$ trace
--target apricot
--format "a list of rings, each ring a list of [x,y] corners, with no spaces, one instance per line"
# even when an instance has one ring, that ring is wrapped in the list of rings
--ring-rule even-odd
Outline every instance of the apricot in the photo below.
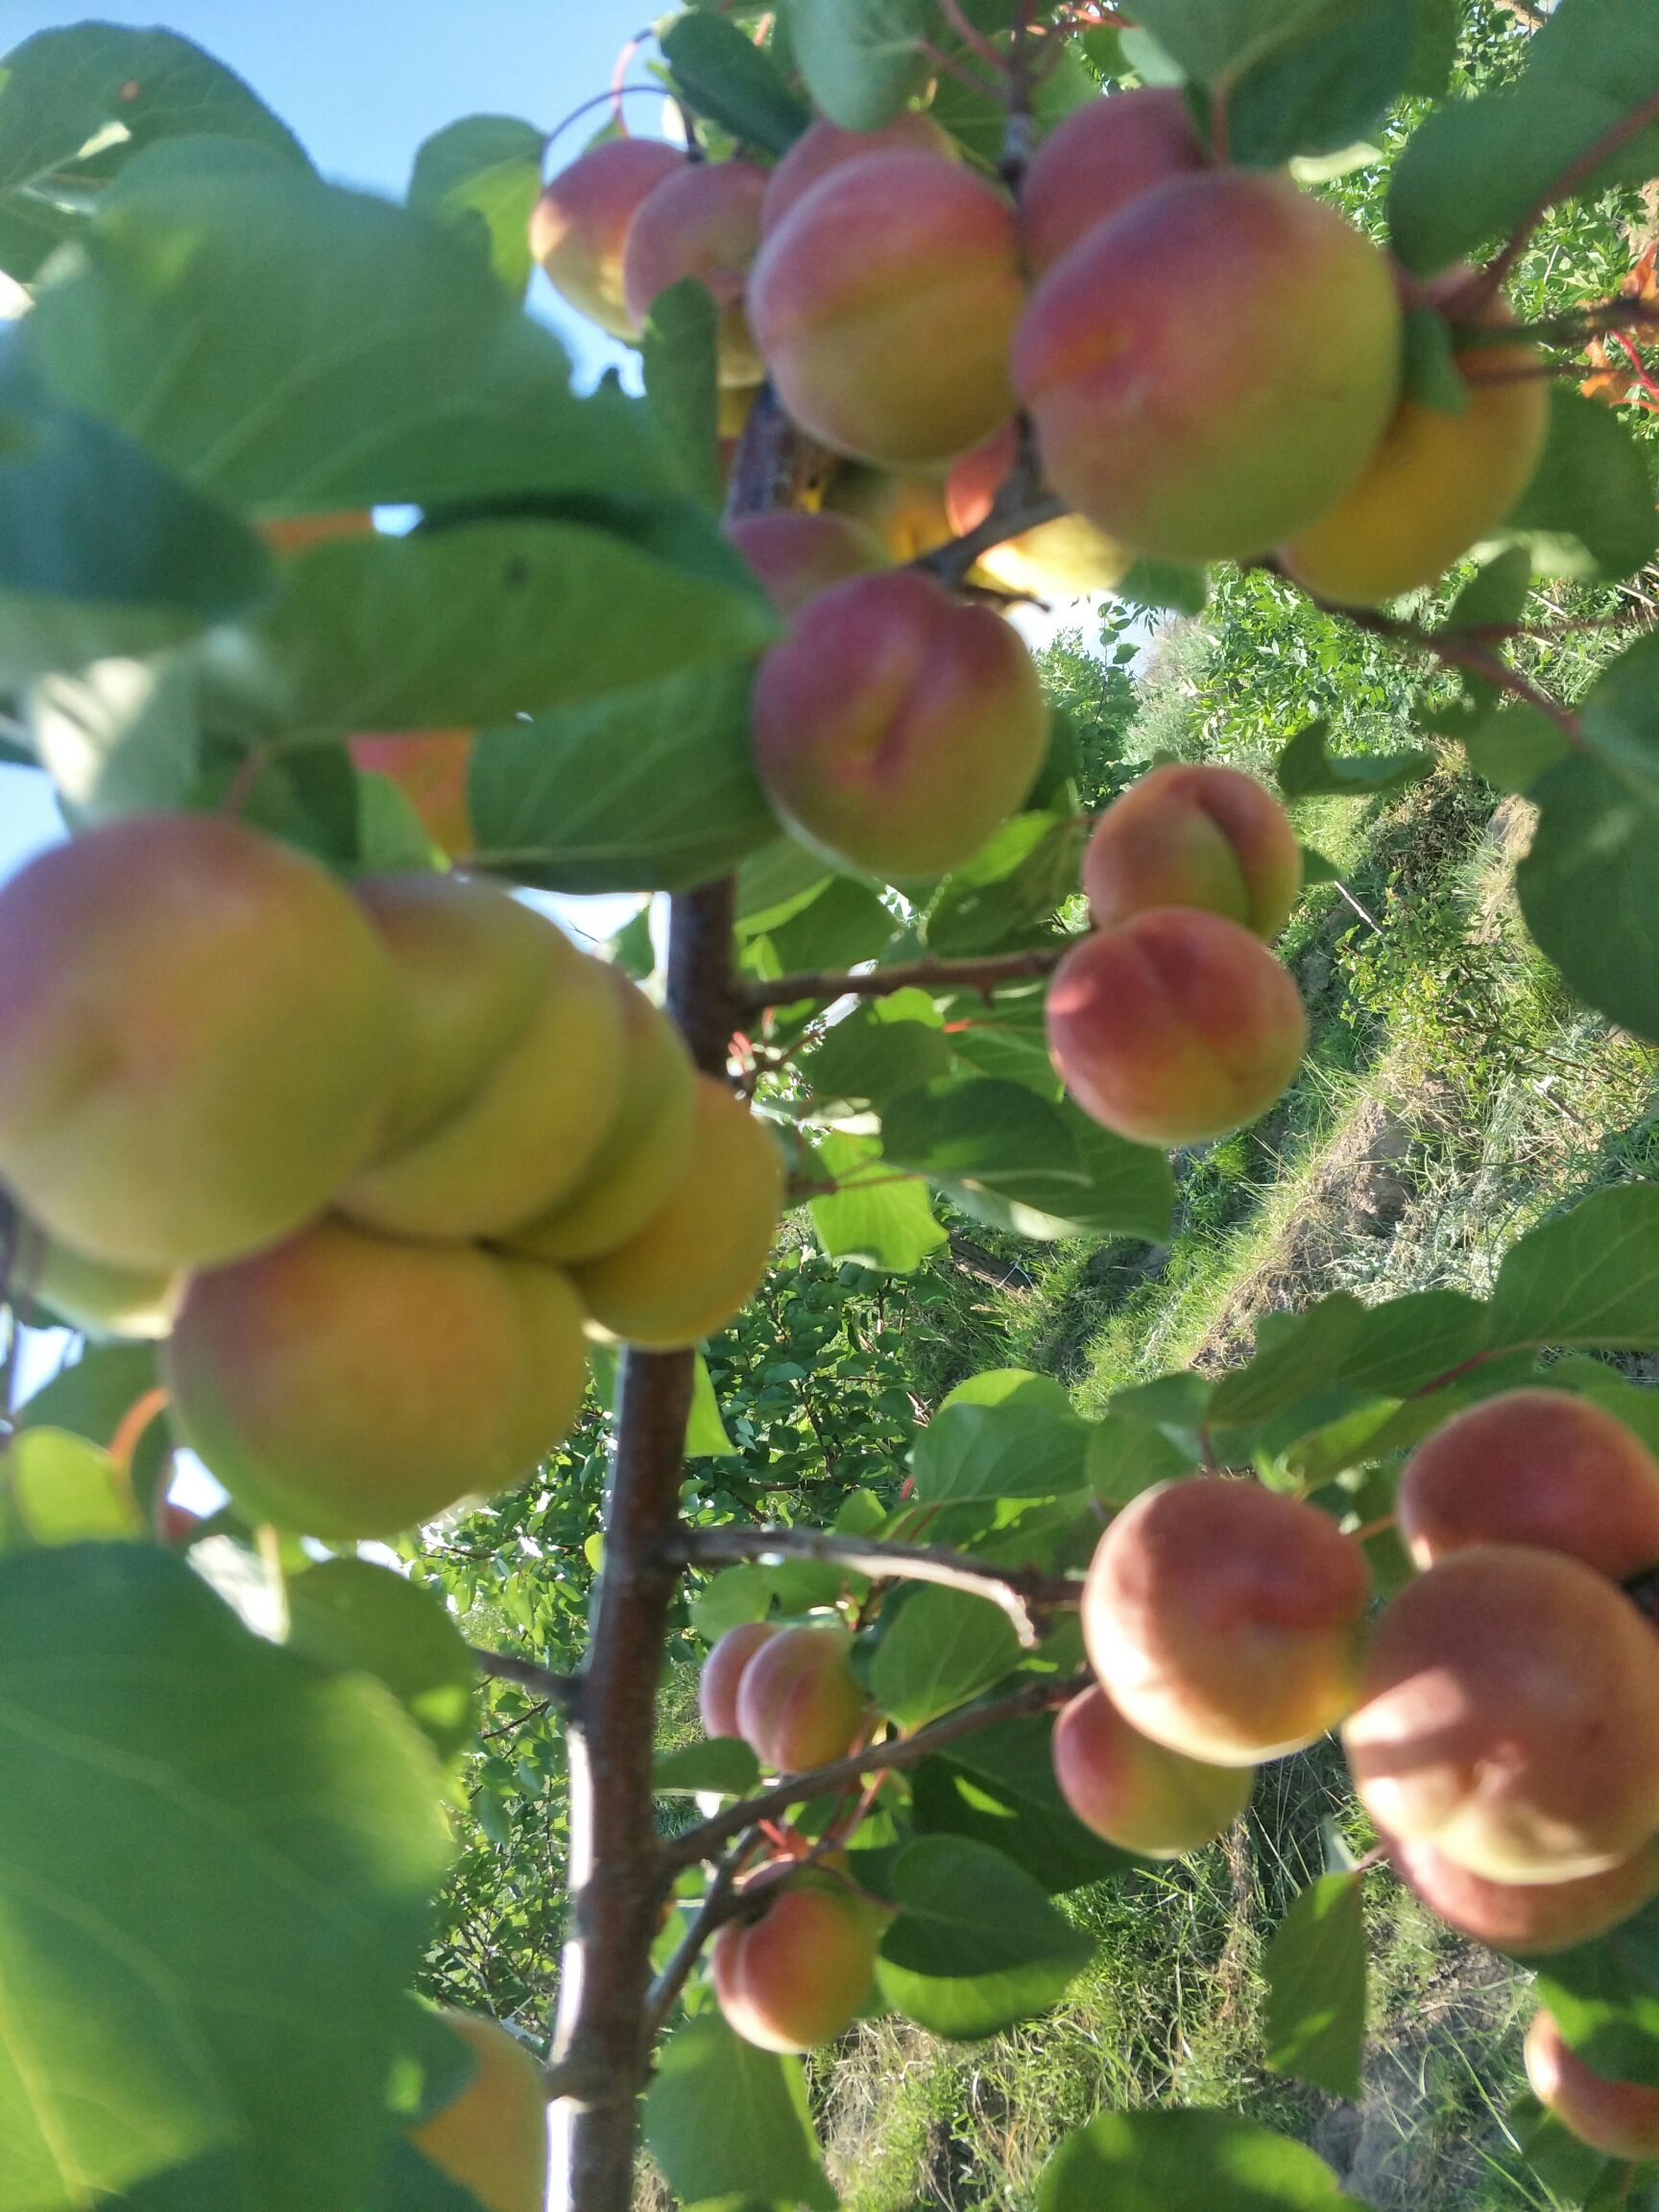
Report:
[[[1282,175],[1219,169],[1161,183],[1099,225],[1042,278],[1020,324],[1013,349],[1014,386],[1034,421],[1046,481],[1100,530],[1140,556],[1193,563],[1254,556],[1292,537],[1338,501],[1358,479],[1393,415],[1401,374],[1401,309],[1387,262],[1378,247]]]
[[[1190,1144],[1245,1124],[1264,1112],[1292,1082],[1306,1047],[1308,1020],[1293,979],[1255,935],[1238,924],[1198,908],[1163,907],[1137,914],[1116,928],[1086,938],[1059,964],[1047,991],[1046,1024],[1051,1061],[1070,1095],[1095,1121],[1132,1142],[1166,1147]]]
[[[1659,1890],[1659,1847],[1649,1844],[1602,1872],[1558,1882],[1499,1883],[1458,1866],[1430,1842],[1387,1840],[1396,1871],[1430,1909],[1461,1933],[1495,1949],[1524,1957],[1554,1953],[1592,1939],[1622,1923]]]
[[[771,173],[762,205],[761,234],[764,241],[796,204],[822,178],[853,159],[896,151],[909,151],[956,159],[956,146],[950,134],[926,113],[906,109],[876,132],[848,132],[825,118],[816,119],[797,139]]]
[[[909,563],[946,543],[955,535],[947,507],[945,480],[940,474],[922,471],[892,471],[846,462],[830,479],[824,495],[824,511],[848,516],[872,532],[889,563]]]
[[[1241,1815],[1253,1787],[1254,1769],[1206,1764],[1168,1749],[1132,1729],[1098,1685],[1074,1697],[1057,1717],[1052,1743],[1054,1771],[1069,1807],[1083,1824],[1122,1850],[1155,1858],[1170,1858],[1195,1851],[1223,1834]]]
[[[1125,575],[1130,557],[1079,516],[1063,516],[1007,540],[980,554],[976,567],[1008,589],[1043,598],[1071,597],[1111,589]],[[1018,455],[1018,431],[1011,421],[989,440],[952,465],[945,494],[952,534],[966,536],[986,520]]]
[[[1465,408],[1454,414],[1408,396],[1403,398],[1362,473],[1344,495],[1278,548],[1281,565],[1310,591],[1337,603],[1372,607],[1437,580],[1460,556],[1502,525],[1527,487],[1543,450],[1549,421],[1548,378],[1536,348],[1520,345],[1466,347],[1455,357],[1467,381]],[[1499,302],[1488,322],[1513,322],[1508,309]]]
[[[639,206],[627,235],[623,262],[624,297],[629,313],[642,325],[658,294],[680,281],[694,276],[709,289],[718,309],[718,379],[723,387],[743,387],[759,383],[763,373],[744,306],[745,287],[760,243],[760,204],[766,188],[766,172],[748,162],[681,163],[653,188]]]
[[[316,1213],[370,1151],[397,1069],[400,1013],[395,976],[373,931],[349,895],[316,862],[221,815],[130,816],[40,854],[0,890],[0,1173],[45,1233],[86,1257],[139,1271],[211,1263],[277,1240]]]
[[[811,597],[835,583],[878,570],[886,565],[882,550],[873,535],[851,517],[837,513],[778,512],[741,517],[728,523],[727,534],[753,569],[780,613],[791,615]]]
[[[445,2008],[440,2017],[474,2053],[476,2069],[454,2100],[411,2130],[411,2139],[425,2157],[471,2194],[485,2212],[544,2212],[549,2185],[549,2148],[545,2083],[533,2055],[504,2028],[493,2021]]]
[[[1091,101],[1071,111],[1044,139],[1027,168],[1021,198],[1022,237],[1027,265],[1034,276],[1042,276],[1071,247],[1147,190],[1172,179],[1206,169],[1211,164],[1181,89],[1147,85]]]
[[[1096,1549],[1082,1593],[1082,1624],[1090,1664],[1127,1723],[1169,1749],[1216,1766],[1238,1767],[1304,1746],[1333,1727],[1354,1702],[1359,1677],[1360,1632],[1368,1593],[1368,1574],[1361,1549],[1318,1509],[1250,1481],[1205,1477],[1161,1483],[1138,1497],[1112,1521]]]
[[[898,570],[845,582],[816,595],[796,615],[789,635],[761,662],[753,699],[752,723],[757,768],[771,804],[795,835],[835,862],[898,883],[938,876],[971,857],[1025,798],[1041,768],[1047,743],[1048,710],[1032,659],[1017,633],[987,608],[960,603],[928,576]]]
[[[631,224],[643,202],[659,184],[686,166],[685,153],[662,142],[623,136],[595,144],[551,180],[538,201],[530,222],[530,252],[566,302],[612,336],[626,340],[638,336],[639,322],[626,304],[623,280],[624,250]]]
[[[785,1628],[760,1642],[741,1672],[735,1693],[738,1732],[752,1746],[765,1768],[792,1774],[826,1764],[849,1753],[870,1717],[869,1701],[850,1668],[851,1634],[835,1625],[805,1624]]]
[[[1455,1415],[1416,1449],[1402,1475],[1395,1504],[1399,1529],[1416,1566],[1424,1569],[1461,1547],[1491,1542],[1538,1546],[1574,1556],[1617,1582],[1659,1563],[1659,1466],[1632,1431],[1592,1401],[1545,1387],[1507,1391]]]
[[[785,409],[805,430],[836,452],[874,463],[904,467],[950,459],[983,441],[1012,410],[1007,350],[1023,298],[1016,217],[1001,192],[964,166],[926,152],[896,151],[847,161],[820,179],[770,233],[753,272],[748,304],[756,339]]]
[[[684,1349],[723,1328],[756,1291],[762,1278],[783,1203],[783,1174],[779,1151],[763,1126],[721,1081],[700,1074],[689,1163],[671,1194],[634,1236],[574,1270],[576,1285],[594,1323],[619,1339],[649,1349]]]
[[[17,1217],[11,1255],[10,1283],[12,1289],[37,1300],[69,1325],[93,1338],[159,1339],[169,1333],[185,1286],[182,1271],[174,1268],[128,1269],[86,1258],[61,1243],[46,1238],[32,1224]]]
[[[1542,2009],[1533,2018],[1525,2040],[1524,2058],[1528,2083],[1539,2101],[1574,2135],[1609,2158],[1641,2162],[1659,2156],[1659,2088],[1596,2074],[1567,2044],[1553,2016]]]
[[[779,1892],[757,1922],[730,1921],[715,1936],[710,1962],[717,2000],[724,2017],[736,2033],[763,2049],[782,2053],[801,2053],[836,2038],[850,2027],[868,2000],[874,1979],[877,1940],[876,1917],[867,1902],[835,1886],[799,1877]]]
[[[1302,887],[1302,855],[1294,830],[1280,803],[1256,780],[1230,767],[1210,764],[1169,764],[1152,770],[1111,804],[1094,824],[1082,864],[1082,883],[1096,927],[1109,928],[1150,907],[1196,907],[1223,916],[1269,942],[1284,928]]]
[[[476,732],[467,730],[367,733],[350,737],[347,750],[357,770],[384,775],[398,787],[436,845],[448,854],[466,855],[472,852],[475,840],[469,805],[469,775]]]
[[[699,1708],[705,1729],[709,1738],[741,1737],[737,1715],[737,1695],[742,1674],[757,1650],[780,1632],[778,1623],[764,1621],[738,1623],[719,1638],[711,1647],[705,1660],[699,1676]]]
[[[271,1251],[193,1277],[162,1364],[181,1434],[250,1517],[335,1541],[391,1537],[436,1516],[468,1495],[493,1493],[524,1476],[569,1431],[586,1387],[586,1351],[580,1304],[567,1280],[553,1269],[506,1261],[470,1246],[385,1238],[330,1218]]]
[[[1381,1829],[1406,1842],[1428,1841],[1456,1864],[1497,1883],[1558,1882],[1604,1872],[1640,1850],[1659,1828],[1659,1672],[1651,1628],[1622,1592],[1576,1559],[1538,1548],[1493,1544],[1455,1551],[1399,1591],[1378,1621],[1357,1707],[1342,1732],[1358,1792]]]
[[[610,1127],[573,1191],[550,1211],[509,1232],[502,1240],[513,1251],[558,1265],[595,1258],[634,1237],[670,1198],[690,1165],[696,1131],[696,1091],[694,1064],[677,1029],[618,969],[604,968],[618,1000],[622,1024],[621,1099]]]

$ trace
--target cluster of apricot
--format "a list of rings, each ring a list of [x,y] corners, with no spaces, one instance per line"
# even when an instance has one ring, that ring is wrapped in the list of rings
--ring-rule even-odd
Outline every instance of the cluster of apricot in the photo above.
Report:
[[[616,968],[580,952],[552,923],[498,887],[419,872],[340,882],[308,857],[221,814],[135,815],[46,851],[0,889],[0,1175],[33,1230],[14,1255],[12,1280],[82,1327],[166,1339],[164,1371],[180,1432],[252,1517],[339,1541],[392,1534],[524,1475],[569,1431],[584,1392],[588,1328],[649,1347],[687,1346],[726,1322],[759,1282],[781,1203],[781,1163],[764,1130],[721,1083],[697,1075],[674,1027]]]

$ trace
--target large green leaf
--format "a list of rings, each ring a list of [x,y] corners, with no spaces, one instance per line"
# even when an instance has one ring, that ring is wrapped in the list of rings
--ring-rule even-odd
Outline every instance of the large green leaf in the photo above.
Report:
[[[918,1436],[911,1455],[916,1498],[924,1504],[1008,1498],[1058,1498],[1086,1490],[1091,1426],[1068,1407],[1060,1409],[1016,1397],[1003,1403],[947,1402]]]
[[[900,1913],[883,1935],[877,1979],[886,2001],[935,2033],[959,2039],[986,2036],[1053,2005],[1093,1954],[1092,1940],[1058,1912],[1038,1883],[1001,1852],[960,1836],[936,1835],[923,1838],[902,1849],[893,1866],[892,1892]]]
[[[1276,1931],[1262,1962],[1267,1988],[1265,2015],[1267,2063],[1277,2070],[1337,2097],[1353,2100],[1360,2095],[1360,2062],[1365,2033],[1367,1960],[1361,1876],[1345,1871],[1326,1875],[1299,1893]]]
[[[641,362],[647,399],[666,445],[680,469],[688,491],[717,508],[721,502],[723,487],[718,450],[717,309],[708,287],[689,276],[661,292],[652,304],[640,336]]]
[[[1305,725],[1282,749],[1275,763],[1276,780],[1287,797],[1300,798],[1315,795],[1367,797],[1403,788],[1426,777],[1433,767],[1433,756],[1420,749],[1362,756],[1333,756],[1328,751],[1329,722],[1322,716]]]
[[[458,226],[479,244],[504,284],[516,296],[523,295],[533,266],[529,244],[530,218],[541,189],[544,133],[528,122],[505,115],[482,114],[463,118],[430,136],[418,151],[406,197],[409,204]]]
[[[1659,1911],[1651,1904],[1611,1933],[1539,1962],[1538,1997],[1555,2019],[1570,2046],[1594,2069],[1607,2077],[1659,2086]]]
[[[757,2205],[806,2205],[813,2212],[833,2212],[836,2198],[822,2168],[799,2059],[766,2053],[738,2037],[715,2012],[689,2020],[673,2033],[656,2055],[656,2076],[643,2105],[643,2138],[679,2202],[689,2208],[721,2200]]]
[[[1052,1895],[1121,1871],[1132,1862],[1083,1826],[1068,1807],[1055,1779],[1051,1747],[1052,1719],[1043,1717],[993,1723],[965,1737],[917,1767],[913,1776],[913,1816],[919,1833],[961,1835],[993,1847],[1010,1858]]]
[[[676,84],[694,112],[720,125],[738,140],[781,156],[811,121],[811,109],[791,88],[776,61],[735,24],[713,12],[695,11],[676,17],[661,35],[661,46]]]
[[[922,45],[933,24],[931,0],[782,0],[782,19],[803,75],[818,108],[844,130],[876,131],[893,119],[926,76]]]
[[[1539,1226],[1509,1250],[1501,1267],[1490,1307],[1490,1332],[1494,1345],[1645,1350],[1659,1345],[1659,1184],[1616,1185],[1598,1190],[1568,1213]]]
[[[1054,918],[1065,901],[1075,894],[1087,824],[1072,816],[1061,820],[1041,812],[1017,815],[1005,823],[977,856],[949,876],[926,922],[928,949],[946,957],[1022,948],[1054,931]]]
[[[989,1600],[939,1586],[921,1585],[905,1595],[878,1647],[868,1684],[880,1709],[908,1731],[954,1708],[998,1681],[1020,1663],[1021,1645],[1007,1614]]]
[[[1537,565],[1551,572],[1610,577],[1623,576],[1644,565],[1659,543],[1659,524],[1648,463],[1626,424],[1607,407],[1565,386],[1551,391],[1549,439],[1532,480],[1504,527],[1525,539]]]
[[[1218,2110],[1169,2109],[1104,2113],[1066,2141],[1044,2171],[1037,2196],[1037,2212],[1364,2212],[1342,2192],[1331,2169],[1306,2147],[1236,2115]]]
[[[0,2208],[23,2212],[135,2193],[179,2169],[243,2177],[246,2194],[224,2185],[218,2200],[255,2212],[356,2212],[380,2162],[387,2076],[402,2027],[402,1991],[425,1938],[429,1898],[449,1854],[436,1761],[384,1689],[360,1674],[322,1674],[251,1635],[185,1565],[148,1546],[98,1544],[0,1561],[0,1796],[8,1809],[0,1895]]]
[[[476,1732],[475,1695],[478,1678],[477,1664],[450,1615],[437,1597],[397,1573],[356,1558],[327,1560],[289,1579],[290,1647],[329,1669],[358,1669],[385,1684],[445,1758],[452,1758],[470,1743]]]
[[[1233,84],[1272,57],[1316,37],[1358,10],[1359,0],[1145,0],[1135,16],[1189,76],[1205,85]]]
[[[1365,137],[1407,85],[1414,54],[1413,0],[1364,0],[1364,4],[1330,11],[1334,17],[1313,35],[1265,58],[1231,85],[1227,101],[1228,146],[1232,159],[1268,167],[1293,155],[1319,155],[1343,149]]]
[[[130,1482],[107,1451],[77,1433],[45,1426],[30,1425],[12,1439],[0,1462],[5,1509],[22,1540],[45,1547],[142,1537],[147,1532]]]
[[[947,1235],[934,1216],[926,1184],[918,1179],[895,1176],[882,1163],[876,1140],[833,1129],[816,1132],[813,1144],[821,1163],[842,1182],[834,1193],[813,1196],[807,1207],[814,1230],[827,1258],[858,1260],[865,1264],[893,1273],[911,1273],[928,1254],[947,1243]]]

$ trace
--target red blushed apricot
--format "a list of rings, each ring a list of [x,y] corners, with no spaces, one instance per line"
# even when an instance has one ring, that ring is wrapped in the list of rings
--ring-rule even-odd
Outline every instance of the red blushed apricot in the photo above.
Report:
[[[349,738],[348,749],[356,769],[386,776],[401,792],[437,846],[452,856],[470,854],[475,842],[469,802],[469,772],[476,732],[462,730],[362,734]]]
[[[1316,1508],[1246,1480],[1199,1478],[1161,1484],[1140,1496],[1112,1522],[1097,1547],[1082,1594],[1082,1625],[1090,1662],[1107,1694],[1131,1726],[1188,1758],[1237,1768],[1298,1748],[1334,1727],[1353,1703],[1358,1681],[1361,1625],[1370,1584],[1362,1551]]]
[[[761,201],[766,187],[766,172],[742,161],[681,163],[643,200],[628,232],[623,260],[624,298],[630,314],[642,325],[658,295],[679,281],[694,276],[710,291],[718,310],[718,373],[722,386],[742,387],[758,383],[763,373],[745,312],[744,292],[759,244]]]
[[[1396,1508],[1400,1532],[1419,1569],[1468,1545],[1493,1542],[1535,1546],[1573,1556],[1617,1582],[1659,1562],[1659,1466],[1631,1430],[1592,1401],[1556,1390],[1530,1388],[1507,1392],[1458,1413],[1416,1449],[1401,1477]]]
[[[1170,764],[1153,770],[1117,799],[1096,821],[1084,855],[1081,879],[1096,927],[1109,928],[1142,911],[1161,906],[1195,907],[1222,915],[1269,942],[1283,929],[1302,886],[1302,854],[1284,806],[1255,779],[1224,766]]]
[[[1342,1732],[1358,1792],[1381,1829],[1407,1842],[1428,1841],[1456,1864],[1497,1883],[1560,1882],[1603,1872],[1641,1850],[1659,1827],[1659,1663],[1650,1627],[1622,1592],[1578,1561],[1545,1550],[1494,1544],[1455,1551],[1395,1595],[1376,1625],[1358,1705]]]
[[[1401,308],[1388,264],[1377,246],[1281,175],[1218,169],[1162,183],[1097,227],[1042,278],[1019,325],[1012,360],[1014,385],[1035,424],[1046,481],[1101,531],[1141,556],[1199,563],[1259,554],[1311,523],[1355,485],[1386,428],[1400,389]]]
[[[797,614],[789,636],[761,663],[753,698],[752,722],[758,773],[774,807],[800,838],[840,864],[899,883],[935,877],[967,860],[1022,803],[1040,771],[1047,742],[1048,711],[1031,656],[1014,630],[987,608],[962,604],[924,574],[898,570],[845,582],[816,595]]]
[[[751,1655],[738,1683],[736,1700],[738,1730],[767,1768],[787,1774],[822,1765],[846,1755],[862,1730],[869,1713],[867,1697],[851,1671],[851,1636],[837,1626],[801,1625],[781,1630]]]
[[[877,153],[910,151],[955,159],[955,141],[928,114],[907,109],[879,130],[869,133],[847,131],[820,117],[796,140],[771,174],[762,206],[761,238],[768,238],[806,192],[824,177],[849,161]]]
[[[639,325],[626,304],[623,284],[624,248],[636,213],[657,185],[687,165],[683,152],[662,142],[619,137],[593,146],[555,177],[541,195],[530,220],[530,249],[560,295],[579,312],[616,338],[637,337]]]
[[[1133,1729],[1097,1685],[1085,1691],[1063,1709],[1055,1724],[1052,1744],[1055,1777],[1071,1811],[1084,1825],[1120,1849],[1154,1858],[1170,1858],[1195,1851],[1223,1834],[1243,1812],[1253,1785],[1254,1769],[1209,1765],[1170,1750]]]
[[[425,2156],[465,2189],[485,2212],[544,2212],[548,2190],[550,2155],[544,2081],[533,2055],[497,2022],[447,2009],[441,2016],[472,2051],[476,2068],[453,2102],[412,2129],[412,2139]]]
[[[789,614],[830,585],[881,569],[886,564],[880,545],[867,529],[840,513],[780,512],[740,517],[727,523],[727,533],[756,574],[780,613]]]
[[[699,1679],[699,1708],[706,1733],[712,1738],[741,1736],[737,1714],[737,1694],[742,1674],[757,1652],[780,1632],[777,1623],[756,1622],[736,1624],[717,1640],[704,1661]]]
[[[1516,1884],[1494,1882],[1459,1866],[1428,1842],[1388,1839],[1391,1861],[1401,1877],[1429,1908],[1457,1931],[1495,1949],[1522,1957],[1548,1955],[1591,1939],[1621,1924],[1659,1890],[1659,1847],[1650,1844],[1603,1872],[1560,1882]]]
[[[1130,557],[1079,516],[1063,516],[994,546],[979,556],[976,567],[1008,589],[1051,598],[1108,590],[1123,577]],[[953,534],[965,535],[976,529],[990,515],[998,493],[1017,460],[1018,431],[1011,420],[984,444],[959,459],[951,469],[946,487],[947,508]]]
[[[1307,1019],[1294,980],[1261,941],[1237,923],[1200,909],[1166,907],[1137,914],[1118,927],[1087,938],[1066,956],[1052,978],[1046,1005],[1050,1056],[1070,1094],[1095,1121],[1133,1142],[1167,1147],[1213,1138],[1259,1118],[1292,1082],[1307,1046]]]
[[[756,338],[784,406],[802,428],[839,454],[902,468],[950,459],[985,439],[1012,410],[1007,352],[1023,296],[1015,215],[1003,195],[965,167],[927,153],[872,154],[834,168],[800,199],[767,239],[751,279],[749,306]]]
[[[1075,108],[1044,139],[1028,168],[1022,191],[1021,225],[1026,261],[1034,276],[1040,276],[1098,225],[1157,184],[1211,166],[1181,89],[1148,86],[1111,95]]]
[[[757,1922],[731,1922],[718,1933],[711,1950],[712,1978],[721,2012],[735,2032],[761,2048],[781,2053],[801,2053],[834,2039],[850,2027],[869,1997],[874,1976],[877,1938],[876,1916],[867,1902],[836,1887],[797,1882],[782,1889]]]
[[[1552,2015],[1540,2009],[1529,2026],[1523,2054],[1529,2085],[1541,2103],[1574,2135],[1609,2158],[1641,2162],[1659,2156],[1659,2088],[1613,2079],[1595,2073],[1567,2044]]]

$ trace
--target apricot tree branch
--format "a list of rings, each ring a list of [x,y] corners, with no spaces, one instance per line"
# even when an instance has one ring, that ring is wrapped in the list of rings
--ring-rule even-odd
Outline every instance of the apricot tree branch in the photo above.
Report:
[[[935,577],[952,589],[960,585],[984,552],[1070,512],[1065,501],[1038,487],[1020,491],[1016,496],[1005,500],[1003,494],[1016,478],[1011,474],[990,514],[974,529],[916,558],[909,566]]]
[[[901,1578],[931,1583],[975,1596],[998,1606],[1009,1619],[1023,1647],[1035,1650],[1042,1639],[1042,1615],[1056,1609],[1075,1609],[1080,1599],[1082,1581],[1029,1567],[1002,1567],[948,1548],[863,1540],[807,1527],[747,1527],[735,1526],[686,1530],[676,1555],[686,1565],[702,1566],[746,1560],[805,1560],[841,1567],[875,1580]]]
[[[472,1646],[469,1650],[486,1677],[510,1682],[531,1691],[566,1717],[575,1711],[581,1690],[581,1677],[552,1671],[516,1655]]]
[[[936,993],[973,990],[988,998],[1002,985],[1044,977],[1052,973],[1079,938],[1070,937],[1057,943],[1004,955],[955,959],[926,957],[912,962],[895,963],[861,972],[808,971],[739,986],[743,1011],[755,1013],[809,1000],[828,1003],[844,997],[878,999],[913,987]]]
[[[750,1850],[749,1839],[743,1839],[717,1865],[709,1887],[684,1937],[653,1984],[648,1996],[643,2023],[647,2049],[666,2022],[700,1956],[718,1928],[739,1909],[735,1880]]]

